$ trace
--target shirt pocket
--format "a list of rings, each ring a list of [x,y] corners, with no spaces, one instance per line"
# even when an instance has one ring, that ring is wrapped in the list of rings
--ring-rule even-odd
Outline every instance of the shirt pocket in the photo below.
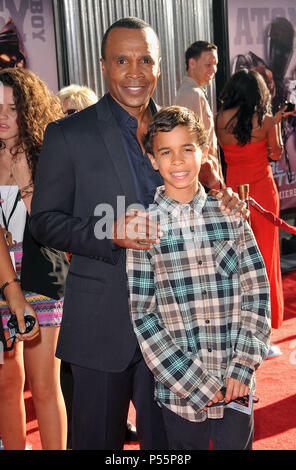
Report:
[[[225,240],[223,241],[214,241],[213,244],[214,257],[216,265],[217,273],[224,277],[230,277],[239,272],[238,257],[238,248],[237,244],[235,240]]]

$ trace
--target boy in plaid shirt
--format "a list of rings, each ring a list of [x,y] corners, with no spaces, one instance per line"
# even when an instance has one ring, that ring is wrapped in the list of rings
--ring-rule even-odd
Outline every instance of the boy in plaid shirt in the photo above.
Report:
[[[153,206],[149,208],[150,216],[159,222],[163,233],[159,243],[154,245],[148,250],[127,250],[127,271],[129,287],[131,319],[145,360],[155,377],[155,397],[162,409],[171,449],[201,450],[208,449],[210,438],[215,449],[251,449],[253,437],[253,410],[248,414],[227,407],[226,404],[255,390],[255,371],[267,356],[271,328],[270,319],[269,286],[264,264],[249,224],[234,215],[226,215],[221,212],[218,199],[206,194],[198,179],[200,167],[207,155],[206,134],[202,124],[193,112],[185,108],[173,106],[161,110],[153,117],[143,143],[155,170],[159,170],[165,185],[157,189]]]

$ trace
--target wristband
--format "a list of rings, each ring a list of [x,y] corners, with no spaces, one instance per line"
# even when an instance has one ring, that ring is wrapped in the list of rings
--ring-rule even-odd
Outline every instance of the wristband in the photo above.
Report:
[[[22,282],[19,280],[21,279],[15,278],[14,279],[3,284],[0,289],[0,294],[1,294],[3,298],[4,296],[4,291],[6,287],[12,283],[18,283]]]

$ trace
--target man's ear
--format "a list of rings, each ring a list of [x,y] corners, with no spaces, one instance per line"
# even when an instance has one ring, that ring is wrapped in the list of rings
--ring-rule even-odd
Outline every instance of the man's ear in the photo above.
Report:
[[[188,61],[188,71],[194,69],[196,63],[196,59],[193,57],[191,57]]]
[[[161,56],[159,59],[158,68],[159,66],[158,75],[158,79],[160,77],[161,73]]]
[[[150,153],[148,153],[148,156],[153,167],[157,172],[159,170],[159,166],[157,161],[154,156]]]
[[[101,66],[102,73],[105,78],[105,60],[102,58],[100,58]]]

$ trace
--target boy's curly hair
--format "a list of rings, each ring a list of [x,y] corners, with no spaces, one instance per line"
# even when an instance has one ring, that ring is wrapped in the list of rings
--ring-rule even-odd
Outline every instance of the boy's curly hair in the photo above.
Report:
[[[153,155],[153,145],[154,137],[160,132],[169,132],[178,126],[184,126],[188,128],[190,132],[194,134],[200,147],[204,148],[207,144],[208,135],[201,120],[196,115],[193,111],[187,108],[178,106],[169,106],[162,109],[155,114],[149,124],[147,133],[143,136],[142,141],[146,152]]]
[[[43,142],[43,138],[46,127],[51,122],[64,116],[59,101],[40,78],[28,69],[14,68],[0,69],[0,86],[7,86],[12,88],[17,114],[17,123],[19,132],[17,141],[12,150],[12,155],[16,156],[21,151],[25,151],[28,163],[34,177],[37,163]]]

